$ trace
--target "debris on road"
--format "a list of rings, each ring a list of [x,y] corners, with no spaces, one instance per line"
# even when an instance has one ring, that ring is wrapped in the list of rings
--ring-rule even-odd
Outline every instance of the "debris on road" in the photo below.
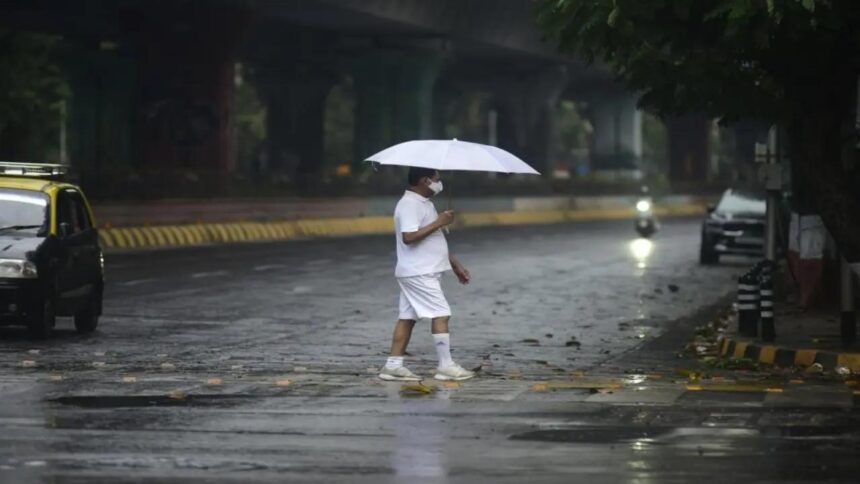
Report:
[[[418,394],[425,395],[433,393],[435,389],[419,382],[418,383],[406,384],[401,386],[400,391],[401,394]]]

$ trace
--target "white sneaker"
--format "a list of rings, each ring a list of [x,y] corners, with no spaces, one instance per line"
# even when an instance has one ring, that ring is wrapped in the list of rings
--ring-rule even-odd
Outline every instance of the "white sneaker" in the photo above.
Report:
[[[460,381],[470,379],[476,376],[474,372],[467,370],[456,364],[454,364],[445,368],[438,368],[434,377],[435,379],[445,381]]]
[[[422,379],[406,368],[402,366],[394,369],[383,367],[378,376],[380,379],[388,381],[419,381]]]

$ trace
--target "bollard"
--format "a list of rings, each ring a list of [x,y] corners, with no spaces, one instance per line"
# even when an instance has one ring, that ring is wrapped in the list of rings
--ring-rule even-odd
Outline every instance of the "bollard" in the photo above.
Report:
[[[753,337],[757,336],[757,330],[759,306],[759,289],[752,271],[750,271],[738,279],[738,292],[737,296],[738,312],[738,331],[740,335],[748,337]]]
[[[760,275],[760,308],[761,336],[763,341],[770,342],[775,340],[774,308],[773,273],[773,264],[767,261],[762,267]]]
[[[840,301],[841,317],[841,341],[844,346],[849,346],[855,342],[857,337],[856,330],[855,301],[852,270],[846,260],[842,258],[840,263],[841,295]]]

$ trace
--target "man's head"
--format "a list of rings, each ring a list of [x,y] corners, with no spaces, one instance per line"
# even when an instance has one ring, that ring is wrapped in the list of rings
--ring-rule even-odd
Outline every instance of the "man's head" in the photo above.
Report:
[[[410,189],[423,196],[428,197],[437,194],[442,191],[442,184],[440,180],[438,171],[434,169],[415,167],[410,167],[408,174],[408,181]]]

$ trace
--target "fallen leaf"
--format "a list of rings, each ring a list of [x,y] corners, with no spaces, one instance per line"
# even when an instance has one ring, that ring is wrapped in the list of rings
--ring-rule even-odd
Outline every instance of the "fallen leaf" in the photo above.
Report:
[[[434,389],[423,384],[419,382],[418,383],[408,384],[402,385],[399,392],[408,394],[411,393],[428,394],[433,393]]]

